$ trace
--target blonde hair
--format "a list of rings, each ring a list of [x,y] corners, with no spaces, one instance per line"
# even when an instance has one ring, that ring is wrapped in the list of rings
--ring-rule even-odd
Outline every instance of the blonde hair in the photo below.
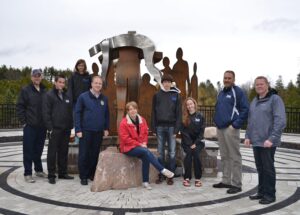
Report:
[[[138,106],[136,102],[135,101],[131,101],[127,103],[126,106],[126,110],[128,113],[130,106],[131,106],[136,109],[138,109]]]
[[[187,104],[186,106],[188,100],[190,100],[194,103],[195,107],[196,112],[197,111],[197,107],[198,107],[197,101],[193,98],[191,97],[187,97],[189,98],[186,98],[183,104],[183,115],[182,120],[183,118],[183,124],[186,126],[190,124],[189,112],[187,108]]]

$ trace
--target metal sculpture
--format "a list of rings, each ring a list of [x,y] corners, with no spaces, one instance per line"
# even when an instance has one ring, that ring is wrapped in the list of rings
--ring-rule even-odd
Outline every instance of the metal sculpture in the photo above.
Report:
[[[104,81],[104,91],[108,85],[107,79],[112,70],[109,68],[114,67],[113,72],[115,76],[116,96],[116,106],[117,112],[116,111],[117,126],[124,115],[126,102],[130,100],[138,101],[140,82],[141,84],[140,65],[140,60],[144,58],[146,67],[155,80],[160,84],[161,80],[161,71],[153,65],[162,59],[162,52],[156,52],[154,44],[148,37],[138,34],[135,32],[128,32],[128,34],[123,34],[110,38],[104,40],[90,49],[89,52],[91,57],[101,52],[103,53],[99,56],[99,60],[102,65],[102,71],[101,76]],[[112,63],[116,58],[116,62]]]

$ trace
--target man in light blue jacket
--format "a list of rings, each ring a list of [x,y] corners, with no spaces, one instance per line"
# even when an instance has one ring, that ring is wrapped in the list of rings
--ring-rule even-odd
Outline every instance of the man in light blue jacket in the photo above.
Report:
[[[270,89],[268,81],[264,76],[260,76],[255,79],[255,90],[257,95],[251,102],[248,120],[248,124],[244,144],[249,147],[252,144],[259,182],[257,194],[248,197],[252,200],[259,200],[259,204],[269,204],[275,201],[276,199],[275,195],[276,175],[274,164],[274,158],[276,147],[280,145],[282,132],[286,125],[286,120],[285,107],[282,99],[278,96],[276,90]]]

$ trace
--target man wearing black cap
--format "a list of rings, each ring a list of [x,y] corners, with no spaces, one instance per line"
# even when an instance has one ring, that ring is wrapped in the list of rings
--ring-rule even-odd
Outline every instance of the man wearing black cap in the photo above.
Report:
[[[176,164],[176,157],[175,159],[176,151],[176,135],[179,131],[182,116],[180,92],[176,87],[172,87],[173,77],[168,74],[163,74],[161,81],[162,85],[162,89],[155,94],[153,98],[152,107],[152,114],[151,119],[152,123],[152,131],[157,135],[158,145],[159,160],[161,164],[165,166],[165,145],[167,141],[168,147],[168,155],[169,167],[170,171],[175,172]],[[158,179],[155,183],[162,183],[164,177],[160,174]],[[167,180],[167,185],[173,185],[173,179],[171,178]]]
[[[32,161],[34,164],[35,175],[39,177],[47,177],[43,170],[41,159],[42,154],[44,146],[46,135],[46,129],[43,123],[42,113],[42,109],[43,97],[46,92],[45,87],[41,84],[42,78],[42,69],[33,69],[31,73],[31,79],[32,83],[22,89],[18,98],[16,107],[17,115],[20,121],[23,125],[23,162],[25,171],[24,174],[25,181],[29,183],[34,183],[35,181],[32,177]]]

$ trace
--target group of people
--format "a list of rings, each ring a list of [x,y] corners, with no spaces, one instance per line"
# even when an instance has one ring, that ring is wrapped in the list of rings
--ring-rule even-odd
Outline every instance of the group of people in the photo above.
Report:
[[[58,179],[74,179],[67,172],[68,145],[71,129],[75,126],[76,136],[79,140],[78,166],[81,185],[88,185],[88,179],[93,180],[103,137],[109,135],[109,119],[108,98],[101,93],[103,81],[100,76],[89,76],[85,60],[78,60],[75,66],[75,70],[68,82],[68,91],[65,91],[66,79],[63,75],[56,75],[53,89],[47,92],[41,82],[43,77],[41,69],[33,69],[31,73],[31,84],[21,89],[17,104],[17,114],[24,128],[23,149],[24,176],[26,182],[33,183],[32,168],[33,162],[36,176],[41,177],[47,177],[50,184],[56,184],[56,165],[58,166]],[[258,199],[260,204],[268,204],[276,201],[275,192],[276,176],[274,164],[274,157],[276,148],[280,143],[280,138],[286,123],[285,108],[282,99],[277,95],[276,91],[270,88],[267,78],[260,76],[255,79],[254,87],[257,94],[249,106],[247,98],[242,89],[235,85],[235,73],[231,71],[226,71],[223,78],[224,88],[218,93],[214,119],[217,129],[218,142],[220,150],[222,169],[222,182],[213,185],[214,188],[228,188],[227,193],[234,194],[242,191],[242,166],[240,148],[240,129],[248,118],[248,124],[244,144],[248,146],[252,145],[259,180],[258,191],[256,195],[250,196],[251,200]],[[166,179],[167,185],[173,185],[173,179],[176,166],[176,135],[180,133],[181,137],[181,147],[185,153],[184,166],[183,186],[191,187],[192,169],[194,169],[195,187],[202,187],[202,166],[199,156],[201,151],[205,146],[204,138],[205,120],[201,113],[197,110],[197,101],[189,96],[182,104],[179,90],[172,85],[173,77],[169,74],[164,74],[161,79],[161,88],[154,96],[152,102],[151,129],[157,138],[158,159],[147,147],[148,139],[148,125],[145,119],[138,114],[138,106],[135,101],[131,101],[126,104],[126,114],[120,124],[118,129],[120,151],[128,156],[137,157],[142,160],[142,170],[143,186],[147,189],[152,189],[149,183],[149,167],[150,163],[160,172],[155,183],[160,184]],[[48,176],[43,170],[41,159],[47,131],[49,136],[49,142],[47,160]],[[165,148],[167,144],[167,160],[165,154]]]

